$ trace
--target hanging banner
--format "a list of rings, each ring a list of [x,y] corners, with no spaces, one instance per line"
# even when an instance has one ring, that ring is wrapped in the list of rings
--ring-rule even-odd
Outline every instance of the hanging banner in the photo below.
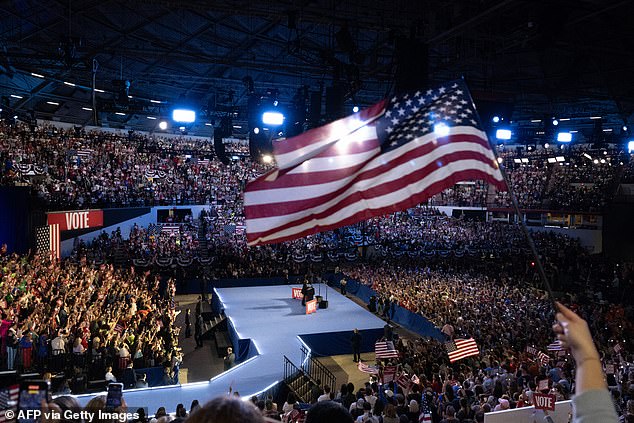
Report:
[[[48,213],[47,218],[48,225],[58,224],[61,231],[75,230],[93,228],[98,228],[103,226],[103,210],[84,210],[82,211],[73,211]]]

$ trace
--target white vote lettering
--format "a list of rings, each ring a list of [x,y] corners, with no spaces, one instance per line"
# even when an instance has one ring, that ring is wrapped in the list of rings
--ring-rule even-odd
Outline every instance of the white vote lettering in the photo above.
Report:
[[[68,230],[72,230],[89,228],[89,221],[88,212],[72,212],[68,213],[65,213],[66,226]]]

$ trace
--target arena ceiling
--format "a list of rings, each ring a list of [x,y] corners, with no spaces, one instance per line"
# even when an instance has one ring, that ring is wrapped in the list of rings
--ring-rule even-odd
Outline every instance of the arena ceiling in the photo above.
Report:
[[[492,104],[517,123],[549,116],[571,117],[604,116],[604,124],[618,128],[630,120],[634,107],[634,41],[630,21],[634,7],[631,1],[584,0],[566,1],[476,0],[372,0],[198,1],[18,0],[0,2],[0,93],[6,106],[21,115],[86,124],[93,124],[92,82],[95,77],[97,117],[104,126],[152,130],[159,122],[146,117],[166,117],[176,103],[189,102],[199,113],[198,124],[189,132],[207,136],[212,131],[206,124],[229,110],[239,110],[238,119],[243,119],[248,97],[248,77],[257,93],[277,89],[281,104],[290,104],[299,87],[322,92],[335,84],[344,93],[346,111],[354,104],[368,105],[391,93],[407,80],[435,82],[465,76],[478,103]],[[129,101],[120,101],[120,81],[130,81]]]

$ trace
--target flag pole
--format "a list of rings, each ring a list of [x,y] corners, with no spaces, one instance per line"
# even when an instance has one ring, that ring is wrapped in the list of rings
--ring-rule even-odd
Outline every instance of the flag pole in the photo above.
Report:
[[[533,239],[523,218],[520,210],[518,201],[511,185],[502,161],[499,160],[496,147],[491,141],[489,135],[485,132],[487,140],[495,158],[496,162],[507,188],[513,207],[515,213],[518,217],[520,226],[534,258],[542,284],[546,290],[555,312],[558,310],[555,303],[555,298],[549,281],[546,274],[540,257]],[[476,118],[480,127],[484,132],[484,127],[469,89],[465,81],[465,87],[467,88],[472,106],[476,112]],[[464,75],[462,78],[464,82]]]

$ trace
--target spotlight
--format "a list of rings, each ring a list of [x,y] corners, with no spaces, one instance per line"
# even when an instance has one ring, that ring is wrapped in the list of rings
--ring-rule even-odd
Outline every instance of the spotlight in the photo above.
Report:
[[[255,135],[259,134],[260,130],[259,127],[255,127],[253,130],[254,134],[257,134]]]
[[[630,153],[634,152],[634,140],[630,140],[628,143],[628,153]]]
[[[161,121],[159,124],[159,128],[162,130],[166,130],[168,125],[166,121]]]
[[[359,110],[359,106],[354,105],[352,111],[353,109],[353,113],[357,113]]]
[[[284,121],[284,116],[282,113],[278,112],[264,112],[262,115],[262,122],[266,125],[282,125]]]
[[[496,138],[500,140],[510,140],[512,136],[512,131],[508,129],[498,129],[496,132]]]
[[[568,132],[559,132],[557,136],[557,141],[560,142],[571,142],[572,140],[572,134]]]
[[[500,121],[500,117],[498,116],[493,116],[492,120],[494,123],[498,123]]]
[[[559,123],[560,122],[556,119],[553,119],[552,122],[553,126],[557,126]]]
[[[434,127],[434,131],[437,136],[441,137],[445,137],[449,135],[450,131],[449,127],[444,123],[440,122],[442,123],[435,124]]]
[[[262,155],[262,160],[263,162],[268,164],[272,162],[272,156],[265,154],[266,155]]]
[[[550,143],[545,143],[544,146],[545,149],[548,149],[550,145],[548,144]]]
[[[627,130],[628,132],[628,127],[625,125],[623,125],[622,130],[626,132]]]
[[[172,118],[175,122],[184,123],[191,123],[195,122],[196,116],[195,111],[186,109],[174,109],[172,113]]]

